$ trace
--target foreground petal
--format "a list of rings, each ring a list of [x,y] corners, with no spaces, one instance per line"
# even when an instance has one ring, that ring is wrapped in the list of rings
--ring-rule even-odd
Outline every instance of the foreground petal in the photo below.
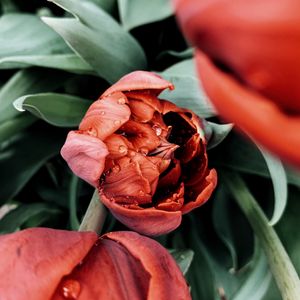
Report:
[[[97,234],[90,232],[75,232],[42,228],[33,228],[24,230],[16,233],[0,236],[0,291],[1,299],[10,300],[23,300],[27,299],[34,300],[41,300],[50,299],[62,277],[71,272],[76,265],[80,263],[97,239]]]
[[[94,186],[98,186],[98,181],[104,169],[105,163],[105,158],[109,153],[105,144],[99,139],[95,137],[88,135],[84,134],[79,131],[71,131],[68,135],[65,143],[61,150],[61,155],[67,162],[72,171],[78,176],[89,183]]]
[[[196,57],[198,70],[204,87],[208,95],[218,111],[226,120],[236,123],[239,128],[272,152],[278,155],[288,162],[300,166],[300,134],[300,117],[289,115],[280,110],[272,101],[242,86],[229,75],[222,72],[202,53],[199,50]]]
[[[101,237],[97,244],[92,249],[83,263],[77,268],[69,276],[65,277],[52,300],[66,300],[62,295],[61,291],[66,281],[74,280],[80,283],[81,290],[76,299],[81,300],[101,299],[102,300],[116,300],[141,299],[154,300],[158,299],[163,300],[171,299],[178,300],[187,300],[191,299],[189,293],[188,288],[183,276],[175,262],[168,252],[157,242],[133,232],[124,232],[117,232],[109,233]]]
[[[113,85],[109,88],[102,94],[100,98],[102,98],[114,94],[112,93],[121,92],[141,90],[154,90],[157,95],[163,90],[168,88],[172,90],[175,87],[171,83],[167,81],[158,75],[151,72],[141,71],[136,71],[126,75]]]

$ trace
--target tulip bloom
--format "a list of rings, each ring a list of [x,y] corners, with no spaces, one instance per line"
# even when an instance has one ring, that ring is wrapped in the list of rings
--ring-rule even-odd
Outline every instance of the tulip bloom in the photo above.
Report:
[[[283,0],[271,1],[259,0],[247,1],[239,0],[235,1],[229,0],[177,0],[175,4],[179,21],[185,34],[197,48],[196,55],[196,62],[203,86],[208,95],[222,117],[235,123],[238,127],[251,136],[258,142],[287,161],[300,166],[300,86],[299,82],[300,74],[300,2],[296,0]]]
[[[129,227],[141,233],[149,235],[157,235],[169,232],[179,226],[183,214],[188,212],[204,203],[208,200],[216,185],[217,177],[215,169],[209,170],[206,151],[206,144],[201,121],[192,111],[178,107],[169,101],[159,99],[158,94],[167,88],[174,89],[172,84],[153,73],[141,71],[136,71],[125,76],[103,93],[101,97],[90,106],[77,131],[70,131],[61,153],[75,174],[98,188],[102,201],[111,211],[114,216]]]
[[[99,238],[92,232],[75,232],[42,228],[32,228],[15,233],[0,236],[0,291],[1,299],[10,300],[64,300],[68,299],[87,300],[102,300],[143,299],[152,300],[161,299],[187,300],[191,299],[188,287],[180,270],[170,254],[157,242],[133,232],[115,232],[106,234]]]

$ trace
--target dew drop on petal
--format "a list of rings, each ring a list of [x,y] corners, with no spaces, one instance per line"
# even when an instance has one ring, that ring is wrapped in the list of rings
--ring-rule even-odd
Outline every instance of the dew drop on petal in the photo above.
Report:
[[[80,293],[81,289],[80,283],[76,280],[70,279],[68,279],[63,282],[61,290],[62,294],[65,299],[71,299],[76,300],[78,297]]]
[[[114,123],[116,125],[120,125],[121,123],[121,121],[119,120],[115,120]]]
[[[136,154],[136,152],[131,150],[132,151],[128,151],[130,152],[128,153],[130,157],[134,157]]]
[[[118,104],[125,104],[125,102],[126,102],[124,98],[120,98],[117,100]]]
[[[127,150],[126,146],[122,145],[120,145],[119,147],[119,151],[122,155],[123,154],[127,152]]]
[[[157,136],[160,136],[162,132],[162,128],[161,127],[157,125],[153,125],[152,128],[155,132]]]
[[[139,193],[140,196],[144,196],[145,195],[144,191],[140,190]]]
[[[100,111],[100,115],[105,115],[105,111]]]
[[[96,129],[95,129],[91,127],[92,128],[89,128],[87,132],[89,134],[87,135],[93,136],[97,136],[97,132]]]
[[[146,156],[147,155],[149,151],[148,148],[144,147],[141,147],[139,150],[140,153]]]
[[[120,171],[120,167],[117,165],[116,165],[112,167],[112,172],[114,173],[118,173]]]

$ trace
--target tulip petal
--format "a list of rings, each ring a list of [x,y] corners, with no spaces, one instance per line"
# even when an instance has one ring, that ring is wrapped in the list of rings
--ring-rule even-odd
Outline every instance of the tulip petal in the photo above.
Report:
[[[156,134],[154,129],[148,124],[144,124],[131,120],[128,121],[128,122],[123,125],[119,130],[123,131],[128,140],[133,144],[134,148],[138,151],[140,151],[146,154],[150,151],[154,149],[160,144],[160,140],[158,136]]]
[[[300,90],[299,79],[300,61],[299,56],[300,42],[300,2],[296,0],[265,1],[255,0],[249,1],[239,0],[233,1],[229,0],[217,1],[206,0],[202,1],[194,0],[182,0],[177,3],[177,11],[179,20],[187,37],[198,47],[216,61],[227,68],[250,87],[276,102],[286,110],[300,112]]]
[[[183,214],[185,214],[202,205],[209,199],[215,188],[217,184],[217,174],[215,169],[211,169],[206,177],[198,184],[196,184],[193,186],[186,187],[186,192],[185,197],[186,201],[183,206],[181,210]],[[189,201],[188,200],[188,199],[194,199]]]
[[[76,265],[80,263],[98,238],[96,234],[91,232],[75,232],[42,228],[33,228],[10,234],[0,236],[0,291],[1,299],[10,300],[21,300],[28,299],[33,300],[50,299],[62,277],[71,272]]]
[[[137,209],[133,209],[124,205],[120,205],[117,203],[113,202],[99,189],[100,198],[103,203],[119,221],[126,225],[127,227],[136,231],[142,234],[150,236],[156,236],[169,233],[175,229],[180,225],[182,217],[181,215],[181,211],[170,212],[168,211],[158,210],[154,208],[150,208],[140,209],[140,207]]]
[[[147,91],[129,92],[127,92],[125,93],[128,98],[138,100],[148,105],[154,109],[155,111],[162,112],[162,108],[160,100],[157,97],[157,96],[150,94],[148,90]]]
[[[101,237],[99,241],[90,252],[82,264],[63,280],[52,300],[64,300],[60,292],[66,281],[74,280],[80,282],[81,290],[76,299],[81,300],[99,299],[108,300],[126,300],[131,299],[166,300],[170,297],[175,300],[190,299],[188,288],[183,276],[175,262],[168,252],[157,242],[133,232],[117,232],[109,233]]]
[[[171,187],[177,185],[179,179],[181,175],[181,170],[180,161],[176,159],[173,159],[169,167],[164,174],[162,174],[159,181],[158,188]]]
[[[137,121],[144,123],[148,122],[152,119],[155,112],[155,110],[150,106],[141,101],[129,98],[129,105],[133,118]]]
[[[118,167],[114,169],[106,175],[100,180],[101,184],[101,189],[102,193],[106,195],[110,200],[119,203],[136,204],[140,204],[147,203],[151,202],[151,187],[150,183],[147,178],[145,178],[142,172],[141,167],[138,162],[134,161],[127,157],[124,157],[116,162]]]
[[[141,71],[136,71],[126,75],[113,85],[109,88],[102,94],[100,98],[101,98],[114,94],[112,93],[121,92],[141,90],[153,90],[153,93],[157,95],[158,94],[165,89],[169,88],[171,91],[175,87],[169,82],[164,79],[158,75],[151,72]]]
[[[94,135],[103,141],[121,127],[125,123],[129,120],[131,112],[127,104],[126,105],[127,100],[126,96],[122,93],[116,93],[112,95],[96,101],[91,105],[80,124],[79,129],[83,131],[86,131],[92,135]]]
[[[105,163],[105,158],[109,153],[105,144],[99,139],[95,137],[88,135],[84,134],[79,131],[71,131],[68,135],[65,143],[61,150],[61,155],[66,161],[73,172],[78,176],[92,185],[96,187],[98,185],[98,181],[104,169]]]
[[[106,145],[110,155],[107,157],[113,159],[120,158],[127,155],[129,150],[134,148],[133,147],[133,146],[124,136],[116,134],[113,134],[104,140],[104,142]]]
[[[218,111],[226,120],[236,123],[239,129],[245,132],[262,145],[288,162],[300,166],[300,138],[299,134],[300,130],[300,117],[288,115],[282,111],[270,100],[244,87],[230,76],[221,71],[202,53],[198,50],[196,59],[199,73],[204,87],[208,95]]]

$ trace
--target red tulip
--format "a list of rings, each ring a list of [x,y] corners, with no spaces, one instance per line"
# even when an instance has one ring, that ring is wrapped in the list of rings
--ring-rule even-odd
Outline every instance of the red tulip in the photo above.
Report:
[[[179,226],[183,214],[203,204],[208,200],[216,185],[217,177],[215,170],[209,170],[207,161],[206,146],[201,120],[190,110],[180,108],[168,101],[159,99],[158,94],[166,88],[173,89],[173,85],[152,72],[137,71],[129,74],[105,91],[101,97],[91,105],[80,125],[79,130],[70,132],[61,153],[75,174],[98,188],[102,201],[118,219],[130,228],[148,235],[157,235],[169,232]]]
[[[300,106],[300,87],[299,83],[300,73],[300,2],[296,0],[279,0],[275,1],[257,0],[248,1],[214,0],[180,0],[175,2],[178,18],[184,32],[191,41],[197,48],[196,60],[200,76],[205,90],[222,117],[230,121],[235,122],[238,127],[251,136],[258,142],[288,161],[300,166]]]
[[[133,232],[115,232],[104,235],[98,239],[97,234],[90,232],[75,232],[42,228],[33,228],[10,234],[0,236],[0,291],[1,299],[10,300],[60,300],[72,299],[85,300],[110,300],[135,299],[162,300],[167,299],[184,300],[191,299],[187,285],[183,276],[170,254],[157,242]]]

